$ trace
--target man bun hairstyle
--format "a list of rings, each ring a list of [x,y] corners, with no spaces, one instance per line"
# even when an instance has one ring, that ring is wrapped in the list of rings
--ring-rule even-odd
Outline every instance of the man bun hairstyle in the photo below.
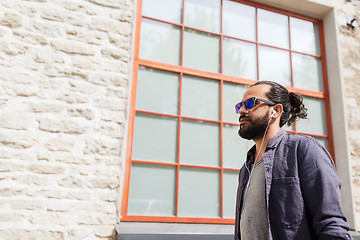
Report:
[[[266,94],[269,100],[277,104],[281,104],[283,107],[283,112],[280,119],[280,127],[286,124],[289,126],[299,119],[303,119],[307,118],[307,109],[304,105],[303,98],[300,94],[292,92],[289,93],[287,89],[281,85],[275,82],[271,81],[259,81],[249,87],[263,84],[270,85],[270,90]]]

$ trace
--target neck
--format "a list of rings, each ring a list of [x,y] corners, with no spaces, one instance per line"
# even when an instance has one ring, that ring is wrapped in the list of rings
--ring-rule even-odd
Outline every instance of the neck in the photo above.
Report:
[[[255,159],[254,163],[256,163],[261,160],[265,151],[267,145],[270,140],[280,131],[280,127],[273,124],[270,124],[270,125],[266,133],[265,132],[265,136],[261,136],[257,138],[254,138],[253,141],[255,142],[256,146]]]

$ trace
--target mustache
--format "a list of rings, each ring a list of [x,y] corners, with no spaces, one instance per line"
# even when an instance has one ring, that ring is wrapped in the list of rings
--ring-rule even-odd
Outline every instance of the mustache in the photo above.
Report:
[[[243,119],[251,120],[251,117],[250,117],[246,115],[240,115],[239,120],[239,121]]]

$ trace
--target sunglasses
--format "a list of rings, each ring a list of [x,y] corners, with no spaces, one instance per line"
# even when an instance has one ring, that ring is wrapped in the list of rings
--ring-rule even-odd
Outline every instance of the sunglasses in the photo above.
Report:
[[[269,105],[270,106],[272,106],[277,105],[273,102],[268,100],[255,97],[253,97],[246,100],[247,101],[240,102],[235,105],[235,110],[238,115],[242,106],[245,106],[245,109],[249,110],[255,107],[256,103],[257,100],[265,103]]]

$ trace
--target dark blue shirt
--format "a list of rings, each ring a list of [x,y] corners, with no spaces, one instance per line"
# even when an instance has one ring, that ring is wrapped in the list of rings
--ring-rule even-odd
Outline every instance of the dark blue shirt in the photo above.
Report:
[[[299,240],[322,239],[326,240],[335,239],[353,239],[348,232],[349,226],[342,210],[340,199],[340,191],[341,183],[336,173],[334,164],[329,153],[314,139],[308,136],[291,134],[286,133],[284,130],[280,130],[275,137],[270,140],[263,155],[265,175],[265,197],[268,214],[268,226],[258,226],[261,227],[268,227],[269,231],[269,239]],[[235,240],[240,240],[240,229],[239,225],[243,200],[243,192],[249,177],[250,164],[254,161],[255,146],[249,150],[244,166],[240,169],[236,208],[235,235]]]

